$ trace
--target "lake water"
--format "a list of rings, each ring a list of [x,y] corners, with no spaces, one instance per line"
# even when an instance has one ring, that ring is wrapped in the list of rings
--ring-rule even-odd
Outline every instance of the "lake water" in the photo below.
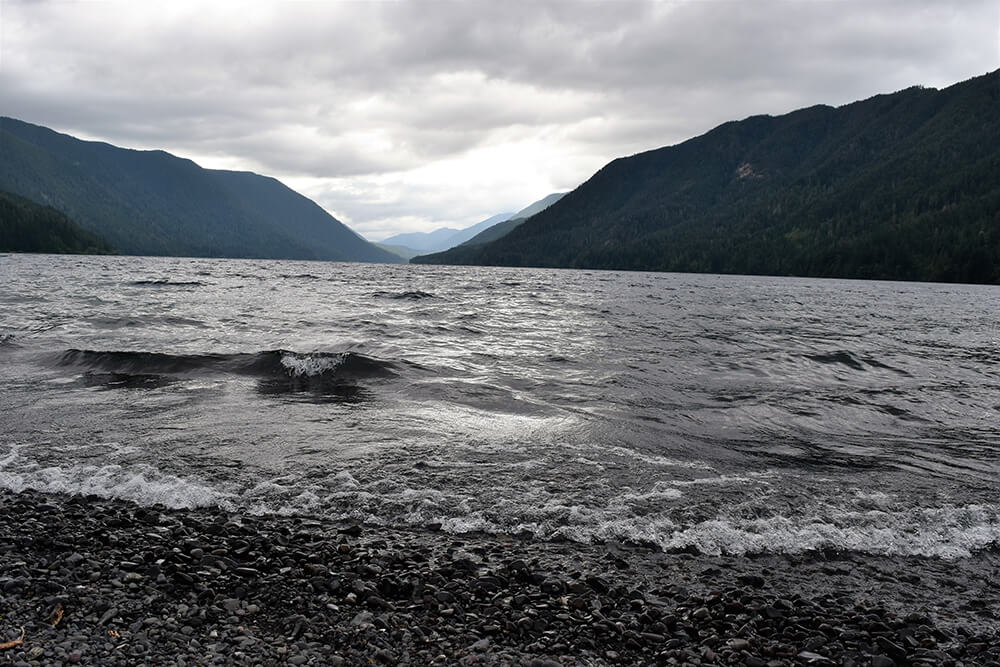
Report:
[[[1000,287],[672,274],[162,258],[0,255],[0,487],[110,496],[174,507],[218,506],[231,511],[353,518],[385,525],[440,525],[444,531],[528,532],[542,539],[633,541],[710,553],[768,553],[830,548],[872,553],[958,557],[997,547],[1000,536]]]

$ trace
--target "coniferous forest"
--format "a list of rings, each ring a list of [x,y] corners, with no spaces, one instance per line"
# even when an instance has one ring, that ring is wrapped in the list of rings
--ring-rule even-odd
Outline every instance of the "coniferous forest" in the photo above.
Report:
[[[112,248],[101,238],[85,230],[56,209],[41,205],[9,192],[0,191],[0,252],[34,252],[104,254],[112,252]]]
[[[107,240],[119,253],[134,255],[196,256],[387,262],[401,262],[400,258],[364,240],[316,204],[275,179],[248,172],[203,169],[194,162],[160,151],[138,151],[80,139],[11,118],[0,118],[0,189],[58,209],[86,230]]]
[[[416,258],[413,262],[643,270],[988,283],[1000,283],[1000,71],[939,90],[916,87],[835,108],[819,105],[777,117],[759,116],[721,125],[706,134],[677,145],[613,161],[565,198],[494,242]]]
[[[839,107],[815,106],[777,117],[757,116],[730,122],[680,144],[614,160],[571,193],[502,236],[488,234],[441,253],[414,258],[415,263],[500,265],[993,283],[1000,281],[1000,70],[938,91],[916,87]],[[309,201],[272,180],[250,174],[206,170],[162,152],[136,152],[78,140],[5,118],[0,181],[18,186],[0,200],[0,249],[48,252],[111,252],[221,256],[287,257],[389,261],[390,255],[363,241]],[[63,214],[36,201],[79,212],[82,226]]]

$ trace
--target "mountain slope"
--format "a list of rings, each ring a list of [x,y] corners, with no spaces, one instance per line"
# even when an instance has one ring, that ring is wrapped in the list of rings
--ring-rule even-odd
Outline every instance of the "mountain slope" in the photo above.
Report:
[[[550,206],[563,197],[567,193],[553,193],[533,203],[504,220],[489,226],[457,246],[443,252],[428,256],[428,259],[433,259],[435,263],[463,263],[453,261],[472,251],[462,246],[472,246],[484,244],[501,238],[532,216]]]
[[[411,258],[418,255],[422,252],[405,246],[397,245],[392,245],[379,242],[375,242],[376,246],[394,254],[403,260],[407,261]]]
[[[511,219],[526,219],[544,210],[557,202],[568,193],[562,192],[560,193],[552,193],[522,209],[512,216]]]
[[[516,214],[509,212],[505,212],[490,217],[476,224],[464,229],[453,235],[448,239],[445,249],[467,242],[479,234],[486,230],[504,222]]]
[[[101,236],[122,253],[135,254],[397,262],[401,259],[363,240],[313,202],[273,179],[252,173],[202,169],[193,162],[161,151],[134,151],[96,142],[88,142],[10,118],[0,118],[0,188],[60,210],[89,231]]]
[[[778,117],[760,116],[723,124],[706,134],[677,145],[612,161],[584,184],[501,239],[447,259],[457,263],[979,282],[1000,282],[1000,92],[1000,71],[940,90],[913,88],[836,108],[816,106]],[[421,257],[415,262],[433,262],[435,257]]]
[[[83,229],[60,212],[50,207],[41,205],[9,192],[0,191],[0,252],[70,253],[87,254],[110,254],[113,250],[101,239]]]

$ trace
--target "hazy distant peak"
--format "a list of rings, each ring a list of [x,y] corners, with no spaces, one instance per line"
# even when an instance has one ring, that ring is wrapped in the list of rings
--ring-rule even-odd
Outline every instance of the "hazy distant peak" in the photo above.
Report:
[[[463,229],[441,228],[428,232],[416,232],[400,234],[388,237],[379,242],[379,246],[393,247],[393,251],[403,257],[408,258],[418,254],[436,252],[456,246],[471,238],[483,230],[514,215],[508,211],[493,216]]]

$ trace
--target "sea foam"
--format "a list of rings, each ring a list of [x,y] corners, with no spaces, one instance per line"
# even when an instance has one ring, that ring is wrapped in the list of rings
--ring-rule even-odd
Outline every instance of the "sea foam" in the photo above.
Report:
[[[82,465],[63,467],[50,467],[18,472],[0,471],[0,487],[17,492],[25,490],[76,495],[88,495],[132,501],[142,505],[160,504],[173,509],[220,506],[232,506],[231,497],[203,483],[171,475],[166,475],[149,468],[143,470],[127,469],[117,465],[99,466]]]
[[[298,354],[285,352],[281,356],[281,364],[293,377],[316,377],[336,370],[343,365],[347,357],[347,353],[319,355]]]

